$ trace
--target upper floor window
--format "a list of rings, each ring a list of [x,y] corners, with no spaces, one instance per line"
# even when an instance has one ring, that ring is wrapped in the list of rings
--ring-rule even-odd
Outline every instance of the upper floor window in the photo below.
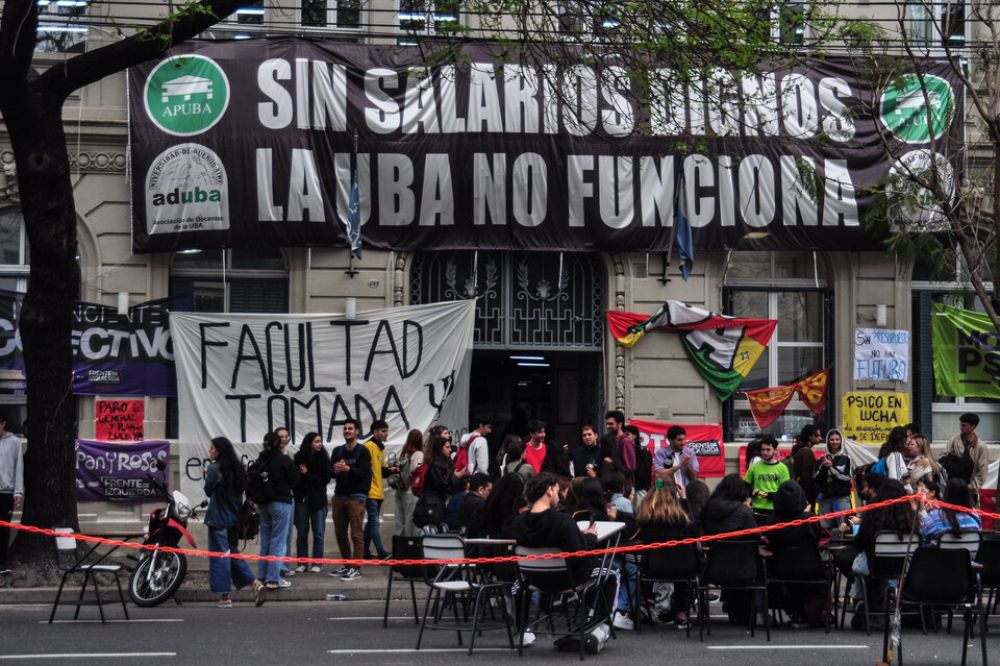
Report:
[[[937,2],[926,2],[922,0],[910,5],[910,40],[913,44],[927,48],[960,48],[965,46],[967,38],[967,6],[964,0]]]
[[[288,272],[286,263],[280,249],[253,249],[199,250],[178,252],[175,256],[171,273],[171,291],[175,309],[182,311],[209,312],[288,312]]]
[[[54,53],[81,53],[85,51],[88,31],[88,26],[77,23],[77,19],[86,16],[88,0],[37,0],[39,23],[35,51]]]
[[[29,272],[30,256],[28,241],[20,209],[16,207],[0,208],[0,289],[22,292],[26,292]]]
[[[301,7],[301,25],[305,27],[333,27],[345,29],[357,29],[361,27],[361,0],[303,0]]]
[[[461,14],[461,0],[399,0],[398,22],[399,30],[414,36],[453,32],[460,26]],[[400,39],[401,44],[413,43],[411,39]]]

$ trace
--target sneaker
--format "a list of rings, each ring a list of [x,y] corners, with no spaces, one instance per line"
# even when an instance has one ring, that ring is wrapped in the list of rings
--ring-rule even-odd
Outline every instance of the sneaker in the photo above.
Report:
[[[392,553],[388,552],[384,552],[386,553],[379,554],[377,559],[383,561],[388,560],[392,558]]]
[[[536,642],[536,637],[534,633],[530,631],[525,631],[523,637],[523,644],[526,648]]]
[[[683,619],[676,619],[674,623],[675,628],[680,630],[684,630],[688,629],[690,625],[690,621],[687,617]]]
[[[289,588],[293,585],[292,584],[291,582],[284,579],[279,579],[278,586],[278,588],[283,589]]]
[[[318,574],[323,572],[319,565],[313,565],[309,570],[310,573]]]
[[[294,572],[290,572],[285,575],[292,575],[293,573],[298,574],[306,573],[307,569],[306,565],[300,565],[295,568]]]
[[[634,630],[634,621],[624,613],[616,613],[613,622],[614,628],[626,631],[630,631]]]
[[[233,607],[232,599],[226,598],[220,598],[216,605],[219,608],[225,609],[229,609]]]
[[[349,581],[354,580],[362,576],[360,569],[356,568],[351,568],[342,576],[341,576],[340,580],[345,581]]]
[[[8,575],[12,574],[12,570],[8,565],[4,564],[0,566],[0,575]]]
[[[258,607],[262,606],[266,600],[266,587],[261,581],[255,580],[252,586],[253,598],[255,606]]]
[[[334,577],[340,577],[346,574],[351,568],[343,565],[342,567],[329,573],[329,576]]]
[[[293,570],[288,569],[290,570],[285,570],[280,573],[281,578],[282,577],[294,577],[297,571]]]

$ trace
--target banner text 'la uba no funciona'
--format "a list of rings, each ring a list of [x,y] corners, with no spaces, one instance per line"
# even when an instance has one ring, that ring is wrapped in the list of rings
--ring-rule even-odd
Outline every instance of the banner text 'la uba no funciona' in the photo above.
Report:
[[[363,312],[353,320],[340,315],[229,315],[171,314],[178,384],[182,490],[200,498],[202,474],[210,439],[226,435],[247,460],[255,459],[264,435],[279,426],[289,427],[292,443],[296,444],[309,432],[319,433],[327,445],[342,443],[342,425],[347,418],[359,419],[365,434],[375,419],[389,422],[389,448],[401,447],[410,429],[425,431],[436,421],[457,425],[468,423],[468,393],[476,301],[468,300]]]
[[[469,44],[454,63],[427,68],[421,49],[282,39],[180,45],[169,58],[129,70],[134,250],[141,253],[187,247],[343,245],[354,175],[358,184],[358,219],[365,246],[400,250],[459,249],[658,250],[668,247],[677,201],[682,201],[699,248],[734,248],[750,231],[769,231],[764,246],[857,249],[871,244],[859,222],[871,199],[865,192],[901,164],[917,164],[930,144],[950,159],[961,143],[961,97],[955,94],[948,66],[927,63],[931,123],[919,82],[905,76],[902,90],[873,90],[848,59],[824,59],[756,75],[719,74],[705,81],[679,84],[668,70],[656,70],[648,104],[638,105],[627,71],[612,64],[599,70],[585,64],[522,65],[500,56],[497,47]],[[878,120],[857,111],[874,103],[881,109]],[[887,157],[879,130],[895,152]]]

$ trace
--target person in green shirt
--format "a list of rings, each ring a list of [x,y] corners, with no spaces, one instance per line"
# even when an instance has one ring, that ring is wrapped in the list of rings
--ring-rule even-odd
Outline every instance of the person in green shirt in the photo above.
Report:
[[[745,475],[744,480],[751,486],[753,495],[751,506],[754,510],[765,511],[773,510],[772,494],[776,492],[780,485],[790,479],[789,467],[777,460],[776,455],[777,448],[776,441],[771,438],[766,438],[761,441],[760,458],[750,466]]]

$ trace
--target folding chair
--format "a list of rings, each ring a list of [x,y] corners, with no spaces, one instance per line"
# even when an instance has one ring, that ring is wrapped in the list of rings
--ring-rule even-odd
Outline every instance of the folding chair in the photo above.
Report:
[[[415,649],[420,650],[423,634],[426,629],[437,630],[451,630],[456,632],[459,646],[463,645],[462,631],[469,631],[473,634],[469,652],[471,656],[476,634],[484,629],[480,624],[480,612],[483,596],[491,590],[497,590],[497,586],[477,584],[465,575],[468,569],[465,565],[448,563],[442,565],[434,579],[430,584],[431,588],[426,604]],[[437,534],[424,536],[422,542],[424,559],[435,560],[457,560],[465,558],[464,538],[456,534]],[[510,614],[506,612],[506,605],[501,603],[510,647],[515,648]],[[440,624],[441,615],[449,604],[453,607],[454,624]],[[469,595],[476,593],[473,621],[469,625]],[[428,618],[432,615],[431,607],[433,601],[433,625],[428,626]],[[462,605],[462,619],[459,618],[459,601]]]
[[[703,558],[698,544],[687,544],[669,548],[662,548],[642,552],[639,562],[637,580],[637,593],[633,602],[633,616],[636,620],[635,624],[636,632],[641,633],[641,623],[639,619],[639,610],[640,598],[647,612],[651,614],[648,601],[642,591],[644,582],[684,584],[691,585],[692,597],[696,597]],[[690,618],[686,631],[686,637],[690,638]]]
[[[393,565],[389,570],[383,621],[383,628],[387,628],[392,586],[395,578],[409,582],[415,624],[420,624],[420,619],[416,596],[416,582],[420,582],[429,586],[436,574],[436,569],[430,566],[414,565]],[[392,560],[417,559],[423,559],[423,550],[421,544],[422,537],[408,537],[394,534],[392,544]]]
[[[768,585],[774,585],[823,587],[826,592],[827,599],[835,616],[834,599],[831,591],[832,579],[829,567],[823,561],[819,548],[811,544],[809,545],[777,546],[771,548],[772,555],[768,562]],[[830,610],[825,616],[825,632],[830,633]]]
[[[756,540],[721,540],[711,542],[704,571],[701,576],[699,588],[699,637],[702,641],[704,631],[711,635],[708,594],[710,588],[743,590],[762,593],[763,601],[763,614],[767,641],[770,642],[770,628],[767,586],[768,582],[766,570],[762,564],[759,549],[761,544]],[[748,630],[754,635],[757,611],[757,601],[755,593],[752,598]]]
[[[980,532],[963,532],[956,535],[949,532],[941,535],[938,544],[941,549],[964,549],[968,551],[972,560],[976,560],[982,540]]]
[[[584,659],[587,633],[601,624],[609,623],[615,599],[602,600],[600,587],[607,579],[603,577],[589,578],[580,584],[576,583],[566,558],[518,559],[518,566],[521,576],[519,592],[522,602],[519,616],[521,620],[519,634],[518,653],[523,656],[524,632],[531,630],[537,635],[572,636],[579,642],[580,660]],[[557,548],[530,548],[518,546],[514,552],[519,556],[539,556],[561,552]],[[541,593],[538,611],[534,620],[528,620],[532,591]],[[557,629],[557,622],[565,625],[564,630]]]
[[[915,549],[906,580],[902,586],[901,601],[921,608],[925,606],[938,607],[947,607],[951,610],[961,609],[964,620],[964,630],[962,642],[962,666],[966,663],[968,643],[972,633],[972,629],[977,613],[980,624],[980,636],[983,665],[987,665],[987,648],[985,632],[985,619],[981,595],[978,589],[969,551],[963,548],[945,549],[927,546]],[[902,649],[900,640],[900,654]]]
[[[887,658],[889,641],[890,609],[894,608],[895,600],[895,588],[891,582],[901,580],[906,560],[919,546],[919,535],[899,534],[895,532],[879,532],[875,538],[874,554],[871,562],[869,562],[870,578],[886,583],[883,601],[884,624],[883,631],[883,660]],[[868,601],[867,586],[863,585],[865,600],[866,623],[870,630],[870,605]],[[923,613],[920,612],[922,631],[926,634]]]
[[[986,603],[987,620],[989,614],[996,612],[996,605],[1000,597],[997,593],[1000,588],[1000,535],[994,534],[984,534],[975,560],[983,567],[979,572],[980,578],[980,583],[983,593],[989,590],[989,596]]]
[[[72,574],[84,574],[79,595],[75,601],[62,602],[76,607],[73,620],[79,619],[80,607],[86,605],[94,605],[98,607],[102,623],[106,622],[97,576],[102,573],[112,574],[118,590],[120,600],[126,620],[129,619],[125,598],[118,574],[124,569],[120,564],[101,564],[115,549],[109,550],[90,563],[86,562],[96,551],[100,544],[95,544],[79,556],[77,549],[77,541],[71,536],[58,536],[58,534],[70,535],[74,531],[70,528],[55,528],[56,535],[55,540],[57,564],[63,573],[48,623],[53,623],[57,609],[60,604],[63,590],[67,580]],[[88,582],[92,582],[96,600],[84,600]]]

